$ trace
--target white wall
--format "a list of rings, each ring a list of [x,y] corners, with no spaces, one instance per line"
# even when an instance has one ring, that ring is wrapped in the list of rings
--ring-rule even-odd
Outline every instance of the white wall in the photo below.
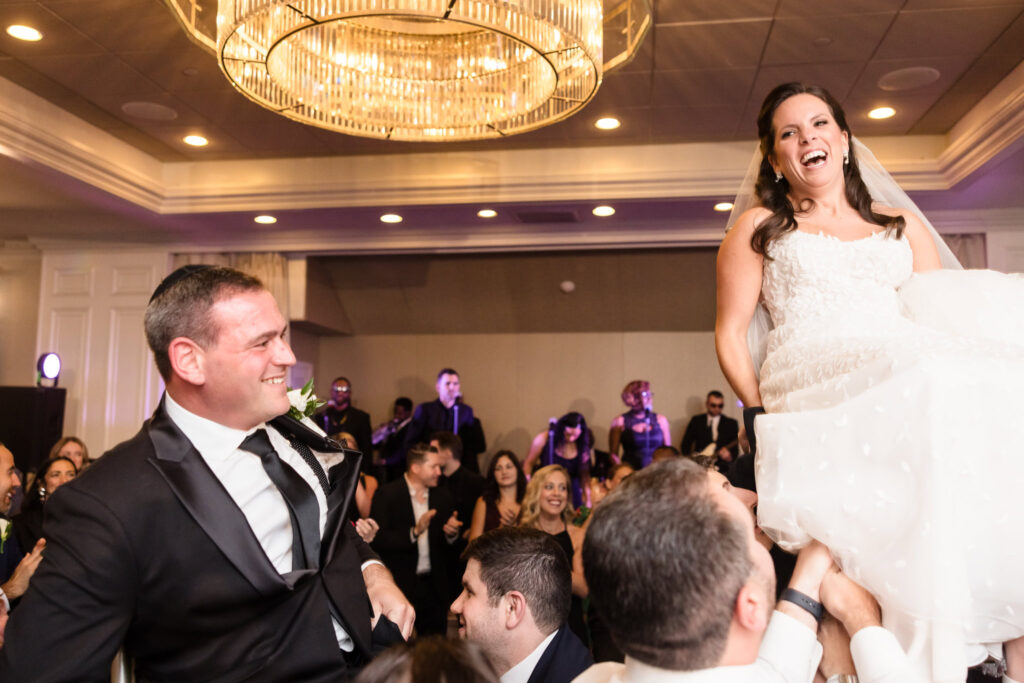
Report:
[[[389,417],[394,398],[404,394],[417,403],[437,398],[433,387],[437,371],[449,365],[460,373],[464,396],[482,422],[487,436],[489,454],[506,447],[524,457],[533,436],[546,428],[548,418],[573,410],[584,414],[601,448],[607,448],[607,428],[613,418],[625,410],[619,396],[627,381],[644,378],[652,383],[655,410],[666,415],[671,423],[673,444],[678,446],[688,417],[703,411],[705,392],[716,387],[726,395],[727,414],[739,418],[735,397],[718,368],[711,332],[645,333],[485,334],[473,335],[379,335],[321,338],[314,376],[319,394],[326,395],[332,378],[345,374],[352,382],[356,407],[369,411],[375,425]]]
[[[64,433],[81,437],[95,455],[132,436],[155,408],[161,389],[161,384],[145,340],[143,315],[151,293],[167,271],[170,257],[166,251],[48,251],[43,256],[37,343],[38,351],[55,351],[61,356],[64,364],[59,384],[67,389]]]

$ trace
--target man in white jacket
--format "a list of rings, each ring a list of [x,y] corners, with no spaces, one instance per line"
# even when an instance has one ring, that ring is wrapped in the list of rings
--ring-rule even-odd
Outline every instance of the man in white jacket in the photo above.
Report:
[[[575,680],[579,683],[627,682],[632,683],[734,682],[811,683],[823,654],[815,635],[825,604],[852,636],[851,651],[861,683],[905,683],[916,681],[905,655],[894,636],[880,626],[880,613],[872,597],[837,570],[826,548],[816,542],[801,552],[789,587],[776,605],[774,568],[767,550],[755,540],[754,518],[721,475],[707,472],[689,460],[673,460],[650,467],[629,478],[596,509],[583,546],[584,571],[594,606],[626,657],[625,664],[597,663]]]

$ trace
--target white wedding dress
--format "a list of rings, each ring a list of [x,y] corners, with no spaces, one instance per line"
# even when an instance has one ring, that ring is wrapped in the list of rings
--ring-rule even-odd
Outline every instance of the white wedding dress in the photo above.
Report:
[[[829,546],[846,573],[873,592],[882,605],[885,625],[897,635],[925,680],[963,682],[966,668],[986,656],[979,644],[1000,643],[1024,633],[1024,315],[1024,279],[986,271],[942,271],[912,275],[912,253],[907,241],[880,233],[854,242],[794,230],[773,242],[765,259],[762,295],[773,322],[759,388],[767,413],[757,418],[759,525],[786,549],[797,549],[814,537]]]

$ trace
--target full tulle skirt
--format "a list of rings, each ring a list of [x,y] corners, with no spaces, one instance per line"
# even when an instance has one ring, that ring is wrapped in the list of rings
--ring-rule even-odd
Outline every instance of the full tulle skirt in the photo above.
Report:
[[[829,546],[843,570],[879,598],[885,625],[897,635],[925,681],[964,681],[966,667],[985,658],[985,648],[1024,634],[1024,437],[1024,279],[983,271],[944,272],[912,277],[900,293],[906,321],[890,336],[848,334],[840,339],[809,335],[779,346],[776,358],[768,357],[762,376],[770,382],[795,371],[814,380],[764,399],[770,412],[757,418],[759,525],[784,548],[796,550],[814,538]]]

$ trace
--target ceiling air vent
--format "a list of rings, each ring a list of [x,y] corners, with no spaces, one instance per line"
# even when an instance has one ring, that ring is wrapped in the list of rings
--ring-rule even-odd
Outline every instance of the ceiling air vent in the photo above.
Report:
[[[578,218],[576,213],[572,211],[522,211],[515,214],[520,223],[529,224],[573,223],[578,223]]]

